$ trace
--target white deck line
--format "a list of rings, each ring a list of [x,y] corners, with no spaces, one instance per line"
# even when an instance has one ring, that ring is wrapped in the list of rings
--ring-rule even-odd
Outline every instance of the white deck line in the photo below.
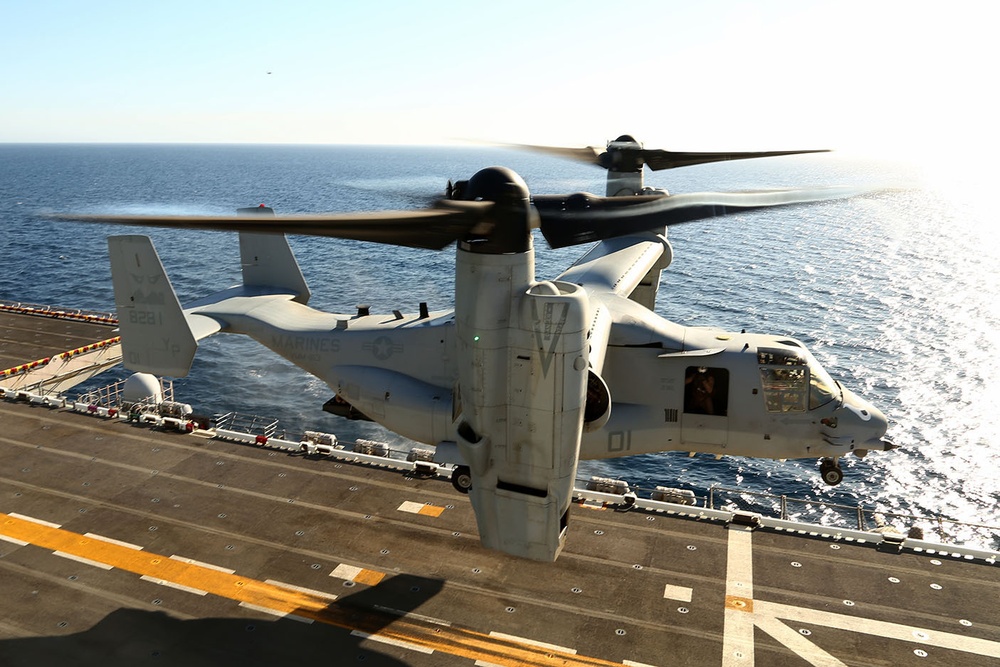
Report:
[[[507,640],[529,645],[545,649],[572,654],[576,654],[578,650],[550,643],[543,642],[501,632],[491,631],[490,636],[495,638]]]
[[[58,524],[18,513],[12,512],[7,514],[8,516],[15,518],[58,529],[61,528],[61,524]]]
[[[365,633],[357,630],[353,630],[350,635],[390,645],[407,649],[426,654],[432,654],[434,650],[422,646],[402,641],[376,634]]]
[[[205,591],[186,586],[165,580],[146,575],[142,575],[139,579],[146,581],[197,595],[202,596],[209,594]]]
[[[60,551],[54,551],[53,554],[57,556],[106,570],[110,570],[114,567],[106,563],[96,561],[80,556],[73,554]]]
[[[731,608],[727,606],[724,611],[724,627],[722,667],[752,667],[754,663],[754,615],[749,611]],[[752,601],[753,595],[752,534],[750,530],[733,527],[728,532],[728,543],[726,585],[726,595],[741,598]]]
[[[308,624],[313,624],[313,619],[291,613],[241,601],[238,606],[251,610],[276,616]]]
[[[170,559],[181,562],[228,574],[235,574],[235,570],[200,561],[193,559],[177,555],[171,555]]]
[[[84,536],[94,539],[124,547],[143,551],[144,547],[127,542],[118,540],[94,533],[87,532]]]
[[[318,597],[332,601],[336,601],[339,597],[335,594],[295,585],[272,579],[266,579],[265,583],[280,587],[286,589]]]

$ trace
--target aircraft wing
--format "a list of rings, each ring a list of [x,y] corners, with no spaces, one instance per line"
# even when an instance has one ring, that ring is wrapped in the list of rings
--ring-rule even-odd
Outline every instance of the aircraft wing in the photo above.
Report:
[[[651,310],[654,305],[661,270],[670,264],[672,257],[672,248],[664,235],[650,232],[600,241],[560,276],[559,280],[580,285],[590,296],[591,314],[588,336],[590,351],[590,366],[595,373],[601,374],[614,319],[616,297],[630,299]]]
[[[557,278],[560,280],[580,285],[591,294],[607,292],[628,298],[643,284],[645,278],[655,270],[658,283],[659,271],[667,266],[672,258],[672,251],[665,236],[651,232],[605,240],[597,244]]]

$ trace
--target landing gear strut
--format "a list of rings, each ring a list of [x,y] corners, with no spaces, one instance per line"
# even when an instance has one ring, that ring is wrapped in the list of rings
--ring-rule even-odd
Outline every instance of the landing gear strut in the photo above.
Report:
[[[468,466],[462,465],[458,465],[453,470],[451,477],[451,482],[454,488],[461,493],[468,494],[472,486],[472,481],[471,472]]]
[[[840,466],[837,458],[822,458],[820,465],[820,474],[824,482],[831,486],[835,486],[841,483],[843,476],[843,472]]]

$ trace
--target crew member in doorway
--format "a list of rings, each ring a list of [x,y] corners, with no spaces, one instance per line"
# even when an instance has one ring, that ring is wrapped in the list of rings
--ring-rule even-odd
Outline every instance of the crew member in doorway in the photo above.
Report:
[[[685,377],[685,412],[711,415],[715,414],[714,404],[715,378],[705,367],[690,367]]]

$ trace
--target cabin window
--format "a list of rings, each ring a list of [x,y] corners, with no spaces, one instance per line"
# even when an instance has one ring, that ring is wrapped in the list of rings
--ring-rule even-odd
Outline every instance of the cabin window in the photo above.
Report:
[[[723,368],[701,367],[692,366],[686,369],[685,384],[684,413],[703,414],[722,416],[726,416],[728,409],[728,397],[729,375],[728,369]]]

